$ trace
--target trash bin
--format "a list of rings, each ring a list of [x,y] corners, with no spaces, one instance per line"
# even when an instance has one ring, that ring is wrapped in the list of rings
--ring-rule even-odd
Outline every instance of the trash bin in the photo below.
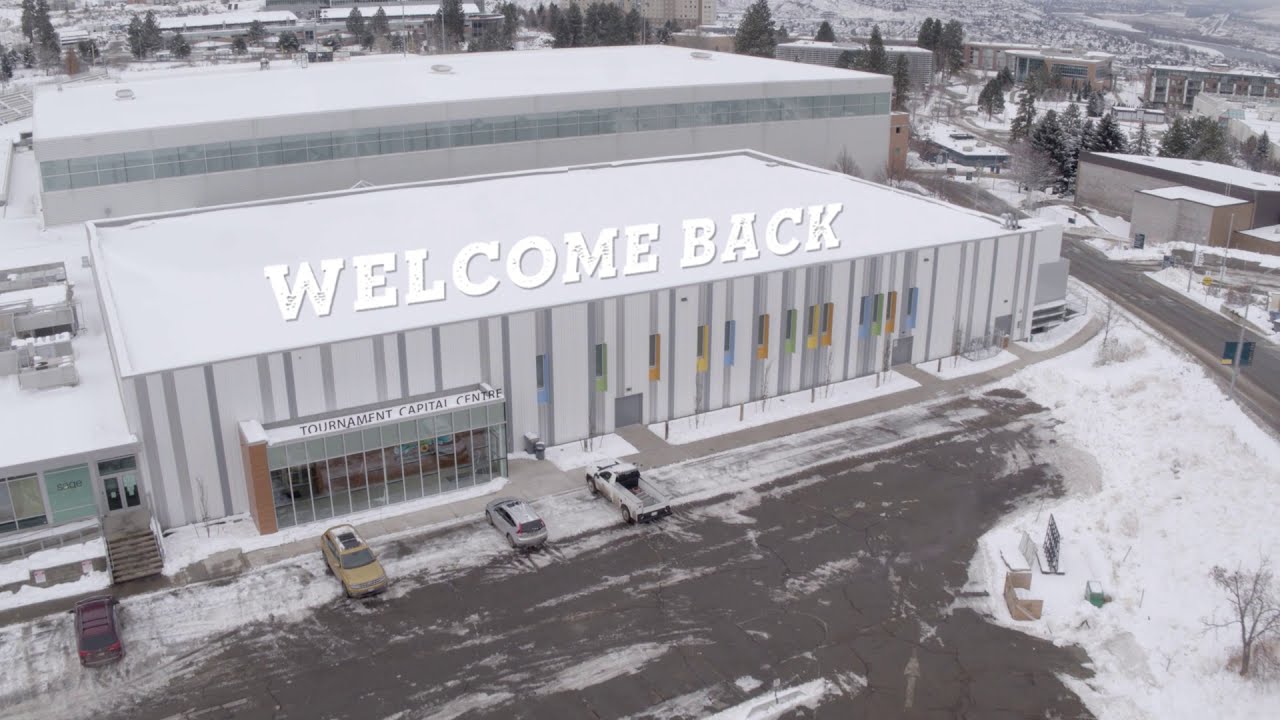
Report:
[[[544,460],[546,447],[545,443],[541,441],[537,433],[530,432],[524,435],[525,447],[526,452],[534,455],[539,460]]]
[[[1097,581],[1088,581],[1086,584],[1085,599],[1094,606],[1100,608],[1105,604],[1106,600],[1101,584]]]

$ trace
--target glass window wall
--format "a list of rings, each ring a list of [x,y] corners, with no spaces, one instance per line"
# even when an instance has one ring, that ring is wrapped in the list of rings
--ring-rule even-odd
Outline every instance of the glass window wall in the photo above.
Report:
[[[424,497],[484,483],[506,474],[505,406],[501,403],[474,407],[430,417],[268,448],[268,461],[278,526],[282,528]],[[3,523],[4,506],[0,503],[0,523]]]
[[[44,191],[55,191],[191,175],[364,156],[547,139],[722,125],[888,114],[890,107],[889,93],[858,94],[734,100],[609,108],[458,120],[264,138],[40,162]]]
[[[0,479],[0,533],[8,532],[43,525],[47,522],[46,511],[37,475],[31,474]]]

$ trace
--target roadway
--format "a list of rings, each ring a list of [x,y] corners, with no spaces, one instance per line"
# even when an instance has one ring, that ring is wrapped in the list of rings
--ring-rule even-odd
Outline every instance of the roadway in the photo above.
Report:
[[[1236,341],[1239,336],[1239,325],[1228,317],[1214,313],[1145,276],[1146,272],[1159,269],[1158,265],[1112,261],[1077,238],[1066,237],[1062,254],[1071,260],[1071,274],[1100,291],[1185,349],[1218,377],[1229,380],[1231,369],[1220,364],[1225,340]],[[1245,339],[1257,343],[1252,365],[1241,369],[1237,384],[1237,395],[1242,405],[1275,432],[1280,432],[1280,349],[1251,330],[1246,330]]]

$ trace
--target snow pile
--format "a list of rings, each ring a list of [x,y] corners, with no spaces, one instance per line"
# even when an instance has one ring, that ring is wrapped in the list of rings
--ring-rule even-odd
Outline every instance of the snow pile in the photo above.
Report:
[[[546,458],[562,471],[567,471],[584,467],[598,462],[635,454],[638,450],[625,440],[615,434],[609,434],[556,446],[548,447],[545,452]]]
[[[1001,367],[1018,360],[1017,356],[1005,350],[1000,350],[989,357],[974,360],[958,355],[936,361],[930,361],[918,364],[916,368],[936,377],[949,379],[968,376]]]
[[[1054,443],[1038,452],[1062,471],[1066,496],[1015,512],[981,539],[969,579],[993,594],[980,603],[996,622],[1060,643],[1078,643],[1089,652],[1098,675],[1087,683],[1064,678],[1100,718],[1259,717],[1260,708],[1280,706],[1280,687],[1244,681],[1224,668],[1237,647],[1237,631],[1205,631],[1204,619],[1225,617],[1226,603],[1208,576],[1213,565],[1250,567],[1280,543],[1275,487],[1280,445],[1242,414],[1200,367],[1129,321],[1113,327],[1111,334],[1127,345],[1145,344],[1146,352],[1126,362],[1094,367],[1100,336],[1079,351],[1028,368],[1001,384],[1023,391],[1059,419]],[[1063,576],[1035,573],[1028,596],[1044,600],[1042,620],[1014,622],[1000,596],[1004,580],[1004,560],[1025,530],[1036,544],[1043,542],[1049,514],[1053,515],[1062,537]],[[1097,581],[1112,600],[1098,610],[1085,601],[1086,582]]]
[[[18,582],[25,582],[29,580],[31,571],[39,569],[46,569],[106,556],[105,543],[100,537],[87,541],[38,551],[24,557],[0,563],[0,586]],[[0,607],[3,603],[4,596],[0,594]]]
[[[649,430],[671,444],[679,445],[746,429],[919,387],[919,383],[900,375],[891,373],[878,379],[874,375],[841,382],[818,388],[814,391],[806,390],[770,398],[764,401],[754,401],[663,423],[655,423],[648,426]]]
[[[817,679],[800,685],[778,689],[712,715],[706,720],[771,720],[779,718],[803,707],[811,709],[816,708],[826,694],[834,689],[827,680]]]

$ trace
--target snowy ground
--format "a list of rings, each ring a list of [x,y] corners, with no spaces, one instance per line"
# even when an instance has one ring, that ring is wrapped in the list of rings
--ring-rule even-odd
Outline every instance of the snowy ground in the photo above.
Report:
[[[916,368],[936,377],[944,379],[950,379],[972,375],[997,368],[1018,360],[1017,356],[1005,350],[999,350],[988,357],[975,360],[971,360],[962,356],[955,356],[937,361],[933,361],[917,364]]]
[[[1280,542],[1274,481],[1280,462],[1280,444],[1251,422],[1223,393],[1200,366],[1128,318],[1111,331],[1132,354],[1131,359],[1102,367],[1094,366],[1100,335],[1079,351],[1027,368],[1003,383],[1047,407],[1058,421],[1058,457],[1045,458],[1061,469],[1067,496],[1017,511],[984,536],[970,570],[971,582],[994,593],[978,605],[998,623],[1061,643],[1078,643],[1089,652],[1098,675],[1087,683],[1065,679],[1102,720],[1141,718],[1255,718],[1275,716],[1263,709],[1280,707],[1280,685],[1242,680],[1224,668],[1234,651],[1232,631],[1207,631],[1203,620],[1224,617],[1225,604],[1207,575],[1213,566],[1253,565]],[[1065,576],[1034,575],[1030,595],[1044,600],[1043,618],[1034,622],[1013,622],[999,594],[1003,581],[1001,550],[1013,555],[1023,530],[1040,543],[1051,512],[1062,536]],[[1087,581],[1098,581],[1113,600],[1099,610],[1084,601]]]
[[[917,387],[918,383],[898,374],[890,373],[878,379],[872,376],[837,383],[818,389],[812,393],[808,390],[770,398],[763,402],[755,401],[697,415],[648,426],[651,431],[671,444],[679,445],[754,427],[826,409],[845,405]]]
[[[637,452],[636,448],[622,438],[614,434],[606,435],[547,448],[545,454],[547,459],[564,471],[582,468],[599,461],[631,455]]]
[[[1020,341],[1015,344],[1026,349],[1039,352],[1045,351],[1055,348],[1070,339],[1087,325],[1090,315],[1082,314],[1058,326],[1039,334],[1035,335],[1028,341]]]
[[[1158,262],[1165,255],[1175,251],[1190,252],[1198,250],[1204,257],[1215,256],[1214,260],[1210,261],[1211,266],[1216,266],[1221,262],[1216,258],[1226,255],[1232,259],[1247,262],[1256,263],[1263,268],[1280,267],[1280,255],[1271,255],[1218,247],[1209,247],[1192,243],[1178,242],[1155,244],[1148,243],[1143,249],[1133,249],[1131,240],[1105,237],[1096,237],[1085,240],[1089,245],[1106,255],[1109,259],[1130,262]]]

